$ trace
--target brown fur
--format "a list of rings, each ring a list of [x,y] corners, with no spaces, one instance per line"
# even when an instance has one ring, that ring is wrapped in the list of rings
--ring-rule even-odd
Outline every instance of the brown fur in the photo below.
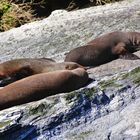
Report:
[[[134,60],[135,59],[140,59],[139,57],[133,54],[132,53],[140,49],[140,33],[136,32],[113,32],[101,36],[89,42],[87,45],[76,48],[70,51],[66,56],[65,61],[70,62],[75,62],[84,66],[96,66],[109,62],[118,58],[130,59]]]
[[[32,75],[47,72],[58,70],[63,70],[67,69],[71,70],[79,67],[83,67],[78,64],[71,62],[67,62],[57,63],[53,61],[49,60],[46,58],[33,59],[29,58],[26,58],[22,59],[18,59],[7,61],[3,63],[0,64],[0,80],[1,78],[0,85],[3,86],[4,86],[11,83],[15,81],[26,77]]]
[[[80,88],[86,84],[88,80],[88,75],[86,71],[82,68],[78,68],[74,70],[61,70],[53,72],[38,74],[22,79],[11,84],[6,86],[0,90],[0,110],[17,105],[23,104],[26,103],[33,101],[39,100],[46,97],[56,94],[65,92],[69,92]]]

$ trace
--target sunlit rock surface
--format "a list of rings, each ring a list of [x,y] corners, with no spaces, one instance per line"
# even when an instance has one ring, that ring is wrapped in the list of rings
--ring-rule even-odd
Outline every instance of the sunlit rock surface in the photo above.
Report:
[[[98,67],[89,69],[88,72],[93,81],[83,88],[72,92],[49,97],[39,101],[23,105],[0,111],[0,140],[26,140],[47,140],[45,139],[54,140],[133,140],[140,140],[140,60],[125,60],[119,59]],[[129,31],[140,31],[139,22],[140,24],[140,5],[139,0],[128,0],[118,3],[110,4],[103,6],[94,7],[68,13],[68,12],[60,10],[58,11],[54,11],[50,17],[41,21],[27,24],[19,28],[8,31],[0,34],[0,58],[2,62],[10,59],[22,57],[51,57],[58,61],[63,61],[64,54],[71,49],[87,43],[88,41],[101,34],[116,30]],[[140,51],[135,53],[140,57]]]
[[[105,139],[125,139],[132,138],[140,139],[140,117],[139,119],[140,111],[139,109],[140,105],[140,66],[128,72],[120,73],[115,75],[103,77],[99,80],[95,80],[86,87],[70,93],[64,94],[59,95],[47,98],[41,101],[31,103],[25,106],[20,107],[20,106],[5,110],[0,112],[0,138],[4,140],[8,140],[10,136],[10,138],[19,140],[24,139],[51,139],[62,140],[66,139],[70,140],[81,139],[98,139],[96,140]]]
[[[85,44],[92,39],[102,34],[112,31],[116,30],[129,31],[140,31],[139,25],[140,17],[140,4],[139,0],[127,0],[117,3],[109,4],[102,6],[93,7],[85,9],[75,11],[71,12],[68,12],[64,10],[59,10],[55,11],[47,18],[43,20],[24,25],[22,27],[8,31],[4,33],[0,33],[0,46],[1,48],[0,55],[1,56],[0,61],[4,61],[8,60],[12,58],[23,57],[46,57],[50,56],[58,60],[62,61],[64,57],[64,53],[74,48]]]

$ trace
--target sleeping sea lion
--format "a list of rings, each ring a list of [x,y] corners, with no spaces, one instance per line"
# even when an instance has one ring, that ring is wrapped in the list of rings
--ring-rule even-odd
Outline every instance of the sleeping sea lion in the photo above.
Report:
[[[47,72],[58,70],[64,70],[66,69],[71,70],[79,67],[83,67],[78,64],[71,62],[67,62],[57,63],[51,60],[52,59],[44,58],[34,58],[36,59],[30,58],[24,58],[22,59],[16,59],[4,62],[0,64],[0,86],[4,86],[11,83],[15,81],[26,77],[32,75]]]
[[[76,48],[70,51],[66,56],[65,61],[70,62],[75,62],[84,66],[98,66],[105,63],[109,62],[118,58],[128,59],[133,60],[140,59],[139,57],[131,53],[138,51],[139,49],[140,51],[140,33],[136,32],[125,32],[115,31],[117,32],[112,32],[101,36],[89,42],[87,45]]]
[[[61,70],[53,72],[45,73],[44,73],[33,75],[17,81],[6,86],[0,90],[0,110],[14,106],[42,99],[43,98],[56,94],[60,93],[69,92],[80,88],[84,86],[88,81],[88,75],[84,68],[78,68],[77,69],[71,70]]]

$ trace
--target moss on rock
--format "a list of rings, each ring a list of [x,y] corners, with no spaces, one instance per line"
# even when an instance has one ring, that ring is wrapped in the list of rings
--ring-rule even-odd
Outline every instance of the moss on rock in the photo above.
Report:
[[[45,113],[55,105],[53,104],[42,103],[38,105],[33,107],[30,107],[29,110],[28,114],[31,115],[43,115]]]
[[[122,75],[121,78],[124,79],[128,78],[129,79],[133,81],[131,82],[134,82],[136,84],[140,84],[140,67],[138,67],[136,68],[131,71],[127,73]]]
[[[13,121],[11,120],[5,120],[7,121],[0,122],[0,128],[1,128],[8,125]]]
[[[99,85],[103,90],[107,88],[108,87],[117,87],[117,88],[122,86],[122,85],[117,83],[117,78],[118,77],[107,80],[103,80],[97,84],[99,84]]]
[[[84,92],[85,96],[90,100],[91,100],[95,92],[97,92],[97,89],[94,87],[90,88],[92,89],[85,89]]]

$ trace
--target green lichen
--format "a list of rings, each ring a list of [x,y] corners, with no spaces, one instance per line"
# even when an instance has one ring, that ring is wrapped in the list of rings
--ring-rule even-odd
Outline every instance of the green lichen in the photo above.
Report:
[[[91,133],[93,133],[93,131],[92,131],[88,130],[90,131],[85,131],[80,133],[81,136],[86,136],[90,134]]]
[[[140,67],[138,67],[134,69],[128,73],[127,73],[121,76],[123,77],[120,78],[124,79],[128,79],[127,78],[132,80],[135,84],[140,84]]]
[[[88,136],[92,134],[93,133],[95,132],[90,130],[89,131],[85,131],[78,134],[76,133],[69,134],[71,135],[69,136],[71,140],[76,140],[74,139],[79,140],[85,140],[87,137]]]
[[[71,102],[77,100],[80,98],[80,94],[81,92],[75,91],[69,93],[65,96],[64,97],[69,104]],[[91,100],[93,95],[97,90],[95,87],[90,88],[92,89],[83,89],[82,92],[88,99]]]
[[[108,87],[116,87],[117,88],[122,86],[122,85],[117,83],[117,78],[113,78],[108,80],[103,80],[97,84],[99,84],[99,85],[102,89],[106,89]]]
[[[12,122],[12,120],[8,120],[6,121],[0,122],[0,128],[1,128],[8,125]]]
[[[76,97],[76,92],[75,91],[73,92],[68,93],[65,97],[66,101],[70,101],[69,102],[75,97]]]
[[[92,99],[94,93],[98,91],[97,90],[95,87],[90,88],[92,89],[85,89],[84,92],[85,96],[90,100]]]
[[[79,97],[80,93],[81,92],[76,91],[72,91],[72,92],[66,94],[64,97],[68,104],[69,103],[70,103],[74,101],[79,99],[80,95]]]
[[[27,114],[32,115],[42,115],[46,113],[50,108],[53,108],[51,107],[55,105],[53,104],[42,103],[37,106],[33,107],[31,107],[29,109],[29,113]]]

